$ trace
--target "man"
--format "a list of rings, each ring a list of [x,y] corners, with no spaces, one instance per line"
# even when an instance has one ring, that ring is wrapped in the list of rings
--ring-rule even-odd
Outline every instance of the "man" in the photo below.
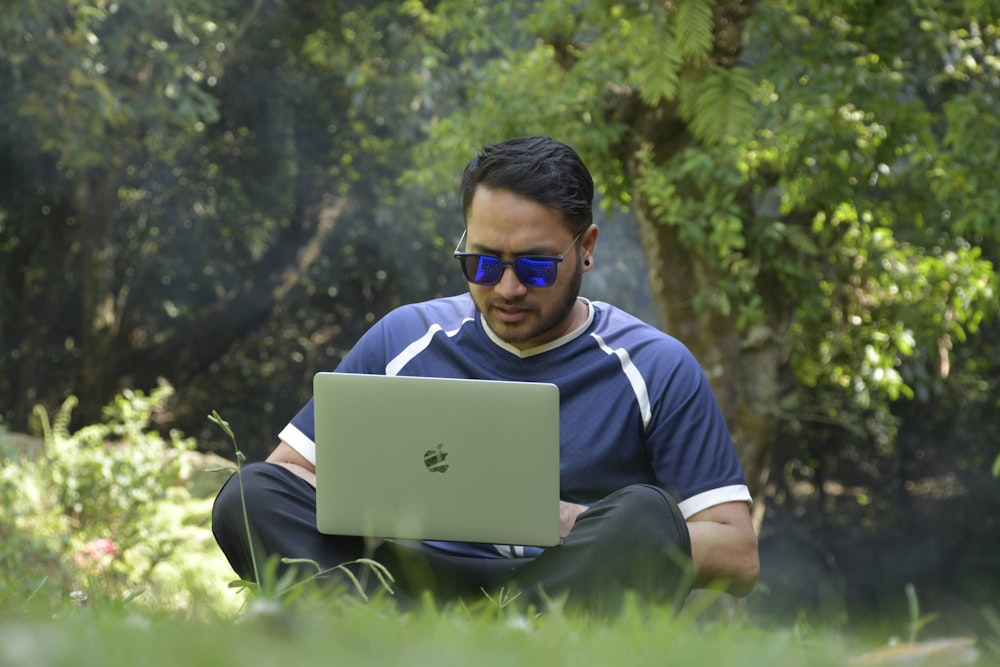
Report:
[[[737,596],[752,590],[759,570],[757,545],[748,510],[750,496],[725,424],[704,373],[685,347],[674,339],[610,305],[579,297],[582,275],[593,268],[598,229],[592,222],[593,179],[573,149],[549,137],[523,137],[483,148],[466,167],[460,188],[466,228],[455,254],[469,283],[467,294],[401,307],[374,325],[336,368],[343,372],[552,382],[560,388],[560,545],[544,549],[451,543],[383,542],[371,551],[360,537],[321,535],[315,525],[315,449],[311,400],[280,433],[280,443],[266,462],[247,465],[242,470],[248,518],[261,554],[312,559],[325,569],[369,555],[393,572],[399,596],[413,596],[427,590],[446,600],[507,589],[536,604],[565,596],[568,604],[612,613],[629,590],[652,602],[679,604],[692,586],[722,585]],[[213,531],[235,570],[244,577],[253,577],[238,485],[231,480],[220,492],[213,513]],[[497,414],[498,425],[518,416]]]

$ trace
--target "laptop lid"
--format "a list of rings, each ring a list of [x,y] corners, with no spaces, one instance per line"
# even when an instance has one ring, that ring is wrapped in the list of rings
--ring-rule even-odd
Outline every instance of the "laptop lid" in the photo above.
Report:
[[[334,373],[318,373],[314,378],[318,531],[325,533],[390,538],[549,546],[559,542],[559,392],[555,384]]]

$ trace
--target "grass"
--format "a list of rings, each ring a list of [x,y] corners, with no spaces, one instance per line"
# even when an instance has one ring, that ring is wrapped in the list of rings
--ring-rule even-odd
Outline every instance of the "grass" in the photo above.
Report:
[[[675,616],[665,610],[632,608],[609,623],[560,613],[527,618],[493,607],[436,609],[430,604],[403,613],[381,599],[366,603],[343,599],[335,603],[302,602],[290,607],[264,604],[239,617],[184,618],[176,614],[159,615],[108,605],[70,609],[57,617],[9,616],[0,618],[0,664],[10,667],[76,666],[239,665],[267,663],[289,667],[320,664],[447,665],[700,665],[753,667],[847,665],[848,646],[837,635],[804,637],[790,631],[763,631],[734,624],[703,624],[690,615]]]

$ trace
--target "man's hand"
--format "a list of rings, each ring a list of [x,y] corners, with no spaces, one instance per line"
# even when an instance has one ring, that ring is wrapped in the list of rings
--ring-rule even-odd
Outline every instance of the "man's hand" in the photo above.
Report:
[[[560,501],[560,538],[565,538],[572,529],[575,523],[577,516],[588,509],[587,506]]]

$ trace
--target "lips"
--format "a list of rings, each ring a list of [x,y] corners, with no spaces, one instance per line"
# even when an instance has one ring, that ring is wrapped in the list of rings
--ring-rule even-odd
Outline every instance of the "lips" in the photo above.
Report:
[[[530,309],[517,306],[500,304],[494,304],[491,309],[496,313],[500,320],[507,324],[515,324],[524,320],[530,313]]]

